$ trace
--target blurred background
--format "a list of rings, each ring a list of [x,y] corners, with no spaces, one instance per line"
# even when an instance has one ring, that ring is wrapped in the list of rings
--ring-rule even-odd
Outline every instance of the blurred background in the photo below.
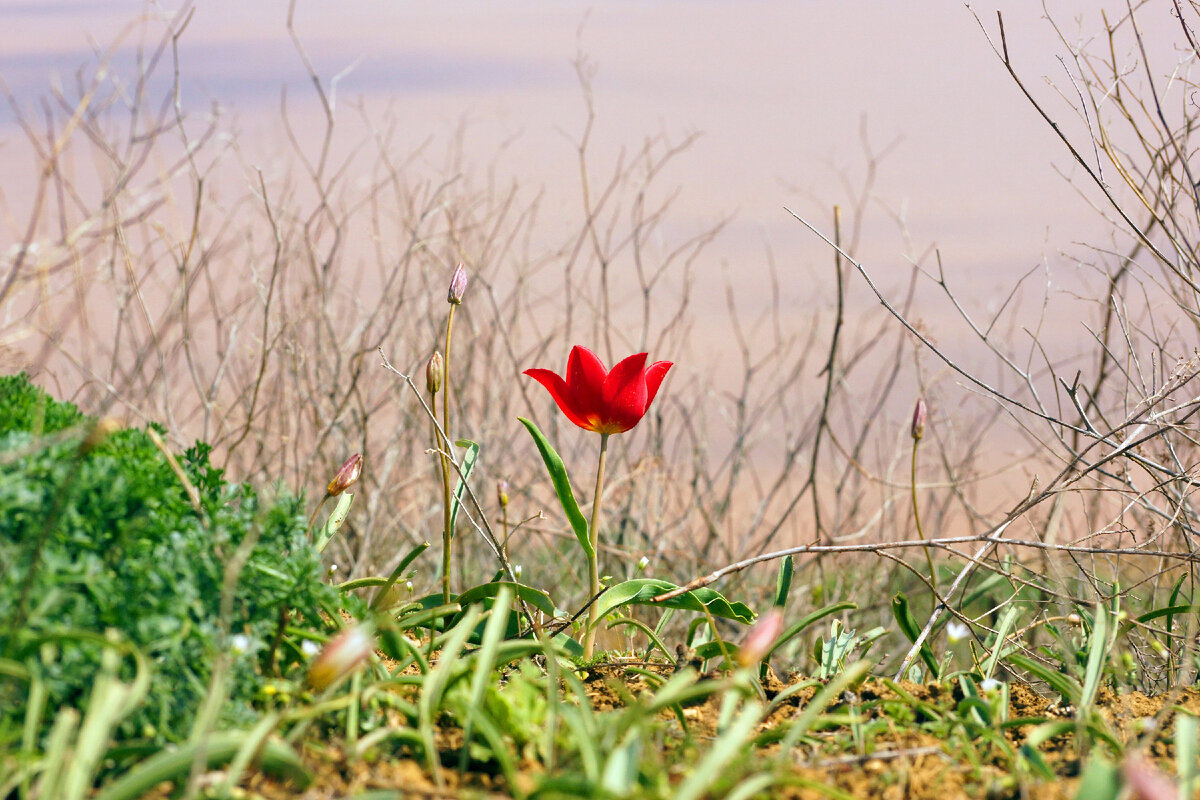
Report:
[[[641,349],[677,365],[646,423],[620,439],[610,501],[610,570],[620,574],[646,554],[654,570],[686,578],[689,570],[788,543],[911,536],[908,423],[917,396],[928,398],[932,442],[913,490],[930,493],[929,527],[943,533],[975,531],[1026,495],[1033,475],[1062,466],[1055,435],[1036,431],[906,334],[848,262],[792,215],[799,215],[858,260],[888,300],[956,365],[1025,403],[1069,408],[1057,377],[1095,366],[1114,254],[1129,246],[1080,168],[1004,67],[997,14],[1002,12],[1013,69],[1068,136],[1089,136],[1086,70],[1073,54],[1107,47],[1105,24],[1124,17],[1124,4],[1087,2],[635,2],[345,3],[207,0],[193,4],[0,1],[0,176],[2,230],[0,359],[90,412],[165,425],[174,447],[205,439],[234,478],[318,490],[350,451],[365,452],[367,508],[334,555],[354,575],[389,569],[403,543],[435,539],[440,519],[427,422],[412,390],[380,367],[380,353],[414,376],[441,341],[446,281],[459,261],[472,273],[451,368],[460,435],[484,444],[478,475],[483,516],[499,515],[491,486],[512,482],[514,521],[553,509],[553,496],[515,416],[536,418],[587,487],[594,441],[562,420],[544,394],[519,374],[530,365],[562,369],[571,344],[588,344],[610,362]],[[568,529],[553,515],[520,528],[516,541],[553,551],[574,546]],[[1147,36],[1178,31],[1170,3],[1152,3],[1138,19]],[[464,571],[487,570],[488,554],[461,547]],[[1177,51],[1161,44],[1155,69],[1169,74]],[[1136,43],[1123,42],[1115,61],[1137,63]],[[541,570],[570,570],[561,560],[539,561]]]

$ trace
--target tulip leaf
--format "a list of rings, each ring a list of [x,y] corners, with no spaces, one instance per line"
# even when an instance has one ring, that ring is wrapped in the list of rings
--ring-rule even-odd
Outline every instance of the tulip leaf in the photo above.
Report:
[[[920,637],[921,629],[912,613],[906,596],[902,593],[897,593],[892,599],[892,607],[893,615],[902,631],[909,641],[915,643]],[[921,658],[929,669],[932,676],[937,677],[939,668],[937,661],[930,647],[927,642],[922,642],[919,652]]]
[[[457,517],[466,488],[465,482],[470,476],[475,466],[480,448],[478,443],[465,439],[456,441],[457,446],[466,449],[461,462],[461,476],[458,481],[452,497],[450,515],[450,531],[454,530]]]
[[[354,497],[353,493],[343,492],[338,498],[337,505],[322,528],[318,533],[315,545],[317,552],[323,552],[347,518]]]
[[[790,591],[794,569],[794,562],[793,557],[789,555],[783,558],[781,561],[777,578],[776,592],[773,606],[782,608],[786,605],[787,597]]]
[[[546,466],[560,503],[567,518],[570,523],[581,546],[589,559],[596,555],[589,538],[588,523],[580,509],[571,487],[564,463],[545,436],[532,421],[524,418],[518,418],[532,436]]]
[[[714,590],[702,587],[662,602],[653,602],[653,598],[678,588],[675,584],[659,579],[644,578],[626,581],[611,588],[597,600],[601,616],[624,605],[636,604],[705,612],[720,617],[736,620],[748,624],[754,619],[754,612],[742,602],[731,602]]]
[[[496,598],[502,589],[514,593],[523,600],[549,616],[554,616],[556,612],[554,605],[547,593],[529,586],[503,581],[497,581],[476,586],[465,591],[456,597],[456,602],[465,608],[469,605]]]

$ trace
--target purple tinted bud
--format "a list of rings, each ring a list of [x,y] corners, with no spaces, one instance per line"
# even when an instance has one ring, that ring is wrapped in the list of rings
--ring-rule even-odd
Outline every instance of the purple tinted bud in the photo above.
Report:
[[[346,460],[328,486],[327,493],[331,496],[338,496],[357,481],[361,474],[362,464],[362,455],[357,453]]]
[[[919,440],[923,437],[927,416],[927,410],[925,402],[922,397],[917,400],[912,420],[911,435],[914,440]]]
[[[455,305],[460,304],[464,295],[467,284],[467,273],[465,264],[459,263],[454,271],[448,292],[448,302]]]

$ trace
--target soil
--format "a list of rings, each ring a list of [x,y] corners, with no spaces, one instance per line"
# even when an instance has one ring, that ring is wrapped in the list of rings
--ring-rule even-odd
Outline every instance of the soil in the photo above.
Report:
[[[869,679],[844,696],[837,710],[856,713],[859,724],[875,722],[868,747],[848,746],[849,726],[836,727],[812,732],[820,744],[796,749],[794,774],[796,785],[770,788],[769,797],[793,800],[823,800],[831,794],[819,787],[831,787],[850,796],[888,800],[958,800],[968,798],[1070,800],[1077,790],[1080,755],[1070,733],[1044,742],[1039,750],[1056,777],[1052,780],[1029,778],[1021,788],[1008,772],[1009,762],[1000,758],[978,760],[978,755],[994,752],[990,745],[975,748],[976,762],[955,749],[952,741],[921,730],[913,721],[887,722],[887,708],[913,708],[912,701],[932,713],[953,711],[962,698],[956,689],[937,685],[895,684],[905,697],[879,679]],[[339,800],[365,794],[373,800],[400,798],[510,798],[502,779],[489,773],[443,769],[443,786],[436,785],[420,762],[399,755],[352,761],[336,741],[320,746],[309,745],[302,755],[315,780],[302,792],[265,775],[255,774],[242,783],[247,800]],[[1173,774],[1172,721],[1176,708],[1200,715],[1200,690],[1181,689],[1153,698],[1138,692],[1117,695],[1103,689],[1096,703],[1122,745],[1142,741],[1148,758]],[[1043,722],[1073,718],[1072,709],[1057,706],[1025,685],[1014,682],[1009,687],[1008,720],[1029,720],[1006,729],[1003,736],[1016,749],[1032,729]],[[595,710],[619,708],[625,698],[651,690],[648,681],[620,664],[593,668],[584,682]],[[692,737],[701,740],[716,734],[721,703],[713,698],[683,710]],[[766,735],[789,719],[812,698],[819,687],[808,687],[787,698],[764,719],[758,731]],[[463,733],[455,727],[440,729],[437,743],[446,766],[455,765]],[[768,701],[803,677],[795,676],[784,682],[769,672],[762,685]],[[764,761],[777,755],[777,743],[760,746]],[[527,761],[531,789],[541,765]],[[154,799],[171,797],[171,786],[163,785]],[[670,667],[639,665],[667,675]]]

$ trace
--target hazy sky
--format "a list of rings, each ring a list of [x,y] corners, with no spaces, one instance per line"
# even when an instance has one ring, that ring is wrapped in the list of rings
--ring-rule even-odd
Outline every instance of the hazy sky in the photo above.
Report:
[[[295,26],[320,75],[336,84],[340,114],[360,100],[370,110],[390,105],[402,121],[399,146],[449,140],[465,118],[468,156],[486,164],[506,141],[502,168],[528,185],[545,185],[568,227],[579,220],[574,141],[584,126],[584,105],[572,62],[581,53],[595,69],[595,163],[602,174],[620,148],[635,148],[653,134],[677,141],[696,131],[702,136],[664,178],[681,192],[672,224],[683,232],[736,213],[734,222],[713,248],[712,264],[759,263],[768,247],[789,274],[807,277],[788,289],[799,304],[812,292],[812,275],[827,277],[828,252],[786,213],[785,205],[827,226],[830,206],[860,184],[865,168],[860,129],[878,150],[892,146],[881,163],[861,253],[881,273],[903,268],[905,247],[919,253],[935,242],[960,285],[984,303],[1041,260],[1066,274],[1073,268],[1058,252],[1082,253],[1075,241],[1098,241],[1103,225],[1054,168],[1073,174],[1069,158],[1005,73],[969,7],[950,0],[801,0],[431,3],[298,1]],[[200,0],[181,47],[185,103],[196,112],[216,101],[236,119],[248,160],[269,159],[277,146],[280,94],[286,85],[294,113],[315,115],[317,106],[285,27],[289,3],[280,0]],[[53,81],[70,82],[73,70],[126,31],[113,65],[128,67],[138,40],[153,41],[161,22],[128,29],[140,13],[172,17],[179,2],[147,6],[132,0],[0,0],[0,75],[21,103],[31,103]],[[1034,0],[992,0],[973,7],[994,36],[997,7],[1004,13],[1012,56],[1030,85],[1070,118],[1044,77],[1068,87],[1057,37]],[[1124,8],[1124,3],[1048,0],[1046,6],[1070,40],[1096,33],[1100,5]],[[8,109],[0,112],[0,134],[14,136]],[[902,215],[912,242],[907,246],[892,215]]]

